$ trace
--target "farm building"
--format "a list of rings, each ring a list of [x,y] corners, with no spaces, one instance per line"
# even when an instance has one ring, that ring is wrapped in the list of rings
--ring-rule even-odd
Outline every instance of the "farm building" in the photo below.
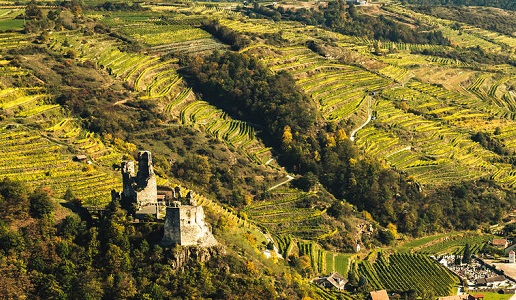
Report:
[[[341,274],[337,272],[333,272],[330,276],[326,277],[317,278],[313,280],[313,282],[323,287],[328,288],[335,288],[339,290],[343,290],[348,280],[344,278]]]
[[[507,279],[505,276],[496,276],[492,277],[486,278],[486,281],[488,286],[497,287],[501,285],[506,283]]]
[[[509,253],[509,263],[515,263],[515,260],[516,252],[512,250]]]
[[[448,260],[445,258],[441,258],[443,259],[439,260],[439,263],[445,267],[448,267]]]
[[[346,0],[346,2],[349,6],[349,4],[360,5],[365,5],[367,4],[367,0]]]
[[[82,162],[87,160],[87,156],[82,154],[74,156],[73,160],[76,161]]]
[[[492,244],[492,245],[496,247],[500,247],[507,248],[508,244],[508,241],[505,239],[493,239]]]

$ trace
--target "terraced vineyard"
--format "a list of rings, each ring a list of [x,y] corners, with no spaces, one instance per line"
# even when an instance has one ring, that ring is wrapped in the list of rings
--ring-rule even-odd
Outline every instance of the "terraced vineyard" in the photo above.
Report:
[[[399,6],[393,5],[384,7],[389,11],[394,12],[433,26],[437,26],[442,31],[444,35],[450,39],[453,45],[464,47],[474,47],[479,46],[486,50],[493,51],[501,51],[502,47],[499,41],[504,41],[509,44],[512,42],[506,42],[512,38],[502,36],[498,34],[494,35],[497,37],[500,36],[498,40],[492,39],[494,33],[470,26],[461,26],[461,30],[456,30],[449,27],[454,22],[446,20],[415,12],[409,9]]]
[[[302,89],[316,102],[325,118],[330,121],[337,121],[348,118],[352,114],[357,113],[363,115],[367,109],[369,102],[369,94],[373,91],[386,87],[390,82],[375,74],[353,66],[338,64],[329,62],[317,54],[304,47],[291,47],[282,49],[274,48],[268,48],[274,51],[274,56],[265,58],[264,62],[275,72],[286,71],[293,75]],[[253,48],[253,53],[258,48]]]
[[[379,100],[375,107],[376,117],[375,124],[388,124],[388,126],[394,126],[398,129],[397,134],[381,129],[382,126],[374,127],[368,127],[358,133],[356,143],[370,154],[379,157],[384,157],[392,164],[398,168],[405,170],[419,181],[424,183],[429,182],[444,182],[464,178],[473,178],[477,176],[486,176],[488,171],[495,171],[489,161],[494,155],[452,128],[444,125],[404,111],[395,107],[392,102]],[[409,143],[402,141],[408,139],[403,135],[412,136],[413,140]],[[431,114],[438,114],[441,110],[435,109],[430,111]],[[461,166],[468,165],[468,170],[462,170]]]
[[[119,27],[119,31],[149,46],[152,52],[156,52],[193,53],[207,52],[215,50],[222,50],[228,47],[214,39],[208,32],[199,28],[188,25],[159,25],[151,23],[140,23],[130,26],[126,25]]]
[[[57,198],[62,198],[66,190],[70,189],[74,195],[78,195],[84,205],[102,206],[109,201],[112,189],[121,190],[121,184],[120,177],[99,168],[86,168],[83,164],[72,161],[73,156],[65,146],[58,144],[22,126],[7,130],[4,122],[0,134],[0,142],[3,150],[0,154],[0,176],[28,183],[32,186],[50,187]]]
[[[74,154],[68,150],[72,148],[96,158],[106,157],[108,151],[99,139],[77,126],[71,118],[63,118],[59,105],[51,104],[50,97],[42,88],[8,88],[0,90],[0,110],[13,116],[0,122],[0,176],[28,183],[34,187],[48,187],[53,191],[55,198],[62,198],[68,188],[80,198],[84,205],[103,205],[109,201],[112,189],[120,190],[121,186],[120,178],[99,164],[95,165],[88,165],[73,161]],[[45,124],[49,126],[44,134],[19,123],[20,120],[25,124],[38,123],[40,127]]]
[[[144,55],[120,51],[112,40],[100,39],[87,42],[79,35],[64,36],[57,35],[52,47],[66,53],[68,47],[63,44],[68,44],[73,48],[79,49],[81,59],[93,60],[108,70],[111,74],[128,82],[139,94],[140,99],[157,101],[162,107],[165,114],[179,119],[182,124],[198,126],[214,137],[223,141],[246,154],[250,159],[260,164],[265,164],[271,161],[272,155],[270,149],[265,147],[255,136],[254,128],[242,121],[233,120],[219,109],[204,101],[198,100],[176,72],[176,60],[161,60],[157,55]],[[94,45],[96,50],[101,49],[98,53],[92,50]]]
[[[490,177],[512,186],[516,185],[514,167],[496,162],[498,155],[470,140],[469,133],[473,125],[496,123],[503,133],[502,137],[507,147],[514,147],[513,127],[515,94],[506,88],[514,84],[514,75],[501,76],[490,72],[479,74],[467,71],[459,84],[469,85],[467,89],[454,86],[431,84],[415,78],[421,71],[413,72],[415,62],[420,62],[419,68],[424,69],[425,64],[440,66],[456,66],[455,72],[459,74],[471,66],[460,61],[410,54],[410,50],[434,49],[445,49],[439,46],[384,43],[382,48],[398,50],[394,54],[372,59],[383,61],[389,64],[372,73],[361,68],[335,63],[301,46],[281,48],[264,45],[251,46],[244,51],[258,54],[274,72],[286,71],[293,75],[303,90],[313,98],[328,121],[349,119],[352,114],[366,118],[369,91],[379,91],[382,99],[375,101],[373,122],[358,132],[356,142],[365,152],[373,156],[383,158],[397,168],[406,171],[422,184],[437,184],[455,180],[464,180],[482,177]],[[419,15],[410,11],[394,7],[388,9],[445,28],[449,22]],[[374,41],[341,37],[341,46],[354,50],[361,45],[373,45]],[[483,39],[485,49],[499,51],[499,45],[490,43]],[[474,28],[467,28],[468,33],[475,36],[488,35],[487,31],[479,34]],[[401,109],[395,101],[404,102],[408,108]],[[492,122],[493,115],[501,119],[501,123]],[[474,45],[479,37],[472,38],[468,41]]]
[[[272,154],[269,148],[264,147],[256,138],[254,128],[244,122],[232,119],[228,116],[223,111],[204,101],[199,100],[195,100],[182,105],[178,105],[180,108],[173,106],[168,109],[180,111],[180,119],[182,124],[200,126],[208,133],[214,137],[223,141],[246,154],[252,160],[259,164],[266,164],[272,158]],[[176,100],[171,103],[179,102]],[[181,98],[180,94],[177,98]]]
[[[351,264],[355,259],[355,254],[349,254],[337,253],[325,250],[315,242],[303,240],[295,237],[293,234],[275,234],[273,236],[279,252],[283,257],[287,257],[291,255],[298,256],[308,256],[310,259],[312,269],[317,273],[322,274],[329,274],[333,272],[337,272],[346,277],[348,273]]]
[[[334,231],[327,226],[323,226],[322,217],[325,211],[320,211],[310,208],[298,208],[305,197],[314,196],[309,194],[300,192],[296,190],[283,190],[279,191],[275,191],[263,201],[256,202],[246,207],[243,211],[248,215],[250,219],[259,224],[261,224],[272,232],[283,235],[290,235],[305,239],[315,240],[319,237],[330,234]],[[287,249],[289,246],[279,246],[283,249]]]
[[[496,237],[492,235],[480,235],[472,233],[461,235],[456,235],[439,239],[440,240],[433,241],[420,247],[418,253],[430,254],[434,255],[453,254],[460,255],[463,253],[465,245],[469,244],[472,254],[476,254],[485,245],[493,240]]]
[[[358,273],[366,277],[369,283],[373,289],[386,289],[392,291],[406,291],[412,289],[416,291],[418,295],[425,295],[427,291],[432,291],[434,295],[451,295],[454,287],[459,284],[459,279],[445,268],[427,256],[418,254],[394,254],[387,257],[380,252],[374,262],[363,261],[358,264]]]

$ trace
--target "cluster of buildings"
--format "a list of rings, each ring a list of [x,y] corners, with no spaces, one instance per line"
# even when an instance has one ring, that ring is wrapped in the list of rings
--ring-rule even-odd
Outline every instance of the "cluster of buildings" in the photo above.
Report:
[[[439,261],[439,262],[468,283],[468,286],[482,286],[495,287],[503,285],[510,285],[515,284],[504,276],[499,275],[497,271],[491,266],[486,264],[480,260],[474,258],[469,264],[459,263],[455,263],[461,260],[462,256],[458,255],[444,255]]]
[[[437,259],[439,263],[446,267],[461,278],[465,282],[466,282],[470,290],[482,291],[483,290],[501,290],[513,293],[516,288],[516,283],[513,278],[508,277],[505,273],[497,268],[500,263],[489,263],[480,258],[474,257],[472,258],[470,263],[462,263],[462,255],[446,255]],[[502,248],[508,257],[508,260],[504,261],[514,265],[516,258],[516,252],[512,249],[516,246],[510,244],[506,239],[494,239],[490,244],[494,247]]]

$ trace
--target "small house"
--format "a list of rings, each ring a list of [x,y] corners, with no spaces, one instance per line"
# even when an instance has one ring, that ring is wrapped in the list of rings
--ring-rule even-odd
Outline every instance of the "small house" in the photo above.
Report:
[[[509,253],[509,263],[515,263],[516,259],[516,252],[513,250],[512,249]]]
[[[82,154],[80,155],[73,156],[75,157],[73,159],[74,161],[83,162],[87,160],[87,156]]]
[[[474,298],[468,294],[463,294],[459,295],[456,295],[443,297],[439,297],[438,300],[473,300]]]
[[[448,267],[448,262],[446,258],[441,258],[443,259],[439,260],[439,263],[445,267]]]
[[[508,241],[505,239],[493,239],[492,244],[493,246],[497,247],[506,248],[508,245]]]
[[[503,284],[504,284],[507,279],[505,276],[494,276],[492,277],[486,278],[487,286],[492,287],[497,287]]]
[[[335,288],[339,290],[340,291],[344,290],[345,285],[348,281],[347,279],[343,277],[340,273],[336,272],[334,272],[330,275],[331,276],[314,279],[314,283],[326,288]]]

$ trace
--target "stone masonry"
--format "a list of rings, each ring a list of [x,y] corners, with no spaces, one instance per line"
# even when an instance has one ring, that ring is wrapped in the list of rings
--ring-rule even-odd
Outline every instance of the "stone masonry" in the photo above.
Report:
[[[164,235],[161,243],[166,246],[169,246],[175,244],[183,246],[194,246],[209,247],[217,245],[217,242],[212,234],[208,224],[206,224],[204,219],[205,217],[202,206],[198,206],[189,192],[189,197],[187,196],[190,205],[181,205],[181,202],[177,201],[173,201],[173,206],[166,208],[166,217],[164,227]]]
[[[210,225],[205,223],[205,216],[202,206],[197,205],[194,199],[190,191],[184,200],[179,186],[173,189],[161,187],[158,192],[157,180],[153,170],[151,151],[141,151],[138,155],[138,172],[135,173],[135,161],[123,161],[121,166],[123,182],[123,190],[120,196],[124,202],[135,206],[135,216],[155,215],[157,219],[160,219],[160,212],[166,205],[166,214],[164,228],[164,235],[161,243],[166,246],[174,245],[210,247],[218,244],[211,232]],[[181,200],[185,201],[189,205],[181,205]],[[170,205],[171,198],[176,200]]]
[[[148,151],[141,151],[138,155],[138,171],[135,175],[135,165],[134,161],[124,161],[121,166],[122,170],[123,186],[122,197],[132,203],[136,203],[137,207],[136,210],[138,211],[150,206],[156,207],[157,203],[157,188],[156,177],[153,170],[151,153]]]

